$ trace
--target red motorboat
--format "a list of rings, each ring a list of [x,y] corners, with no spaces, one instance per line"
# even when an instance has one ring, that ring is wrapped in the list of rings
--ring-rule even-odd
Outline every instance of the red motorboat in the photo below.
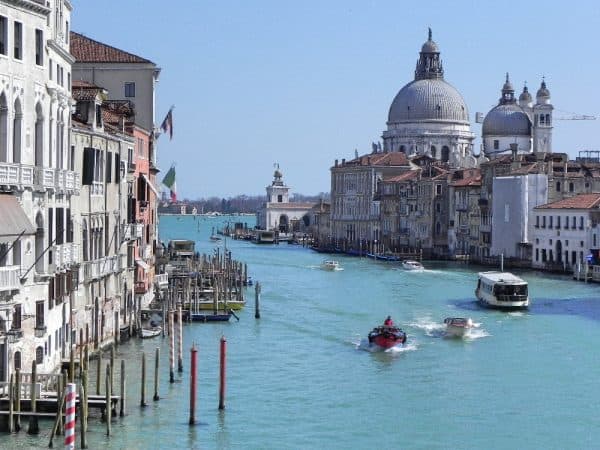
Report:
[[[388,349],[399,344],[404,344],[407,339],[406,333],[399,328],[394,326],[387,326],[383,325],[374,328],[368,335],[369,345],[376,345],[384,349]]]

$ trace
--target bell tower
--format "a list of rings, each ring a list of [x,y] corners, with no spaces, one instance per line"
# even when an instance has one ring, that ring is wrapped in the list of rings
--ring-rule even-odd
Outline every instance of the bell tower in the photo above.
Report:
[[[275,164],[276,169],[273,176],[273,180],[270,186],[266,186],[267,198],[267,203],[289,203],[289,187],[285,185],[282,179],[282,173],[279,168],[279,164]]]
[[[533,148],[534,152],[543,153],[552,153],[552,138],[553,120],[552,116],[553,106],[550,102],[550,93],[543,78],[540,88],[537,92],[536,97],[536,102],[533,108]]]

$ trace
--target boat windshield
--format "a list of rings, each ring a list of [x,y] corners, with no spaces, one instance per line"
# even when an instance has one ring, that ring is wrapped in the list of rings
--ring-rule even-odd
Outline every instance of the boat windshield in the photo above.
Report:
[[[498,296],[505,295],[513,295],[526,296],[528,293],[528,286],[524,284],[525,285],[498,285],[494,286],[494,294]]]

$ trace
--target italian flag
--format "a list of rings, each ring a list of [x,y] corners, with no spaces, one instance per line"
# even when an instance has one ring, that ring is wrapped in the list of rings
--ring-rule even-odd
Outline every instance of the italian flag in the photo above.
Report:
[[[166,186],[170,190],[170,194],[171,202],[176,202],[177,198],[176,189],[176,184],[175,169],[173,165],[166,174],[163,179],[162,184]]]

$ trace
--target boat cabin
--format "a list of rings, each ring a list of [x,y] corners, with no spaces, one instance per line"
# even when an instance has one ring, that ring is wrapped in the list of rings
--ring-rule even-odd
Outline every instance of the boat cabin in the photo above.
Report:
[[[191,240],[171,240],[168,245],[168,249],[169,259],[176,260],[190,258],[194,256],[195,250],[195,242]]]

